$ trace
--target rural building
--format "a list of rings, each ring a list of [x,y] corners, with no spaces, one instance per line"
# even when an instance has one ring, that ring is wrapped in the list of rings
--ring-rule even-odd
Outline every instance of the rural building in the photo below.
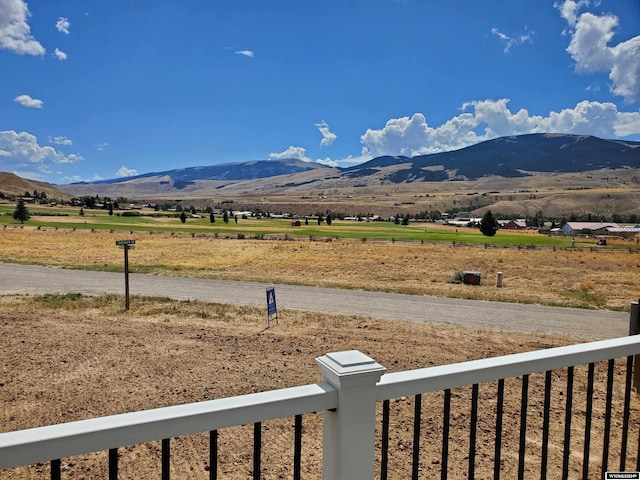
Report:
[[[526,220],[524,219],[515,219],[517,220],[499,221],[498,221],[500,225],[500,228],[504,229],[523,230],[527,229]]]
[[[640,225],[634,225],[636,226],[622,227],[606,227],[606,235],[618,236],[625,238],[634,238],[640,234]]]
[[[563,234],[569,236],[574,236],[582,234],[586,232],[596,235],[601,234],[606,234],[606,228],[620,228],[618,224],[611,222],[612,223],[602,222],[567,222],[562,227]]]

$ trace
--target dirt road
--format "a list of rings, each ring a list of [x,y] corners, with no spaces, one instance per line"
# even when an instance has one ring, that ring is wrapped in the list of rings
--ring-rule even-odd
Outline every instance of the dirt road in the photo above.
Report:
[[[610,338],[628,335],[629,313],[565,308],[411,295],[288,285],[275,285],[278,310],[289,309],[341,314],[350,314],[382,319],[456,325],[486,329],[538,333],[565,334],[590,340]],[[85,294],[124,293],[124,274],[0,263],[0,294],[51,293],[77,292]],[[130,274],[130,292],[134,306],[135,295],[168,297],[181,300],[192,299],[210,302],[246,305],[266,306],[265,289],[269,284],[193,278]]]

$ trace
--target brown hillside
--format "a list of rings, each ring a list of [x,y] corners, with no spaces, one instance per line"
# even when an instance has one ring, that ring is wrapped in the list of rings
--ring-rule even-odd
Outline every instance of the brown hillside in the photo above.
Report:
[[[0,191],[5,195],[24,195],[27,191],[31,193],[35,190],[45,193],[49,199],[65,199],[70,198],[70,195],[56,187],[48,183],[39,181],[26,179],[11,173],[5,172],[0,172]]]

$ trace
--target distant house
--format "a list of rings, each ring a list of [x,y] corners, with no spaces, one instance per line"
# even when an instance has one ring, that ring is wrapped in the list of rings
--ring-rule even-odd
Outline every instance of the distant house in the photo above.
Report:
[[[640,232],[640,225],[634,225],[636,226],[618,227],[619,228],[611,227],[606,227],[606,235],[618,236],[625,238],[632,238],[637,236]]]
[[[527,229],[526,220],[522,219],[515,219],[517,220],[499,221],[500,225],[500,228],[504,229],[523,230]]]
[[[569,236],[574,236],[587,233],[596,235],[606,233],[606,228],[620,228],[618,224],[611,222],[612,223],[602,222],[567,222],[562,227],[563,234]]]

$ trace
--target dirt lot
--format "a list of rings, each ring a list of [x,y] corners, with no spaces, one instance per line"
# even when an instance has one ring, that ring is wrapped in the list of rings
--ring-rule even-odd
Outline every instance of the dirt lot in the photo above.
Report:
[[[378,321],[350,316],[328,316],[292,311],[280,312],[280,324],[265,330],[265,309],[156,299],[137,299],[131,312],[122,312],[122,297],[53,296],[0,297],[0,332],[2,336],[0,368],[0,426],[8,431],[105,415],[205,400],[317,382],[322,379],[313,359],[328,352],[359,348],[392,372],[575,343],[574,339],[562,337],[533,337],[519,333],[499,334],[483,330]],[[293,420],[266,422],[263,427],[263,479],[292,478]],[[391,478],[410,478],[413,413],[413,397],[392,400],[391,415],[390,460]],[[439,478],[442,419],[442,393],[425,395],[422,402],[421,479]],[[449,478],[466,478],[470,407],[470,388],[453,389]],[[251,478],[251,426],[220,431],[220,477],[236,479]],[[491,478],[493,465],[496,384],[481,384],[476,478]],[[507,379],[505,386],[502,478],[516,478],[521,379]],[[207,478],[208,459],[206,434],[172,440],[172,479]],[[530,476],[539,476],[544,374],[530,378],[526,467]],[[565,399],[565,371],[553,372],[552,408],[548,478],[560,478]],[[160,473],[160,446],[158,442],[120,449],[120,478],[158,478]],[[576,369],[571,465],[571,479],[582,472],[586,378],[584,368]],[[302,478],[320,478],[321,414],[304,416]],[[598,364],[591,446],[591,478],[600,478],[606,365]],[[106,452],[63,460],[63,478],[106,478]],[[616,361],[613,426],[610,465],[618,465],[624,361]],[[48,463],[0,472],[2,479],[47,478]],[[634,394],[628,465],[634,465],[640,414],[640,401]]]

